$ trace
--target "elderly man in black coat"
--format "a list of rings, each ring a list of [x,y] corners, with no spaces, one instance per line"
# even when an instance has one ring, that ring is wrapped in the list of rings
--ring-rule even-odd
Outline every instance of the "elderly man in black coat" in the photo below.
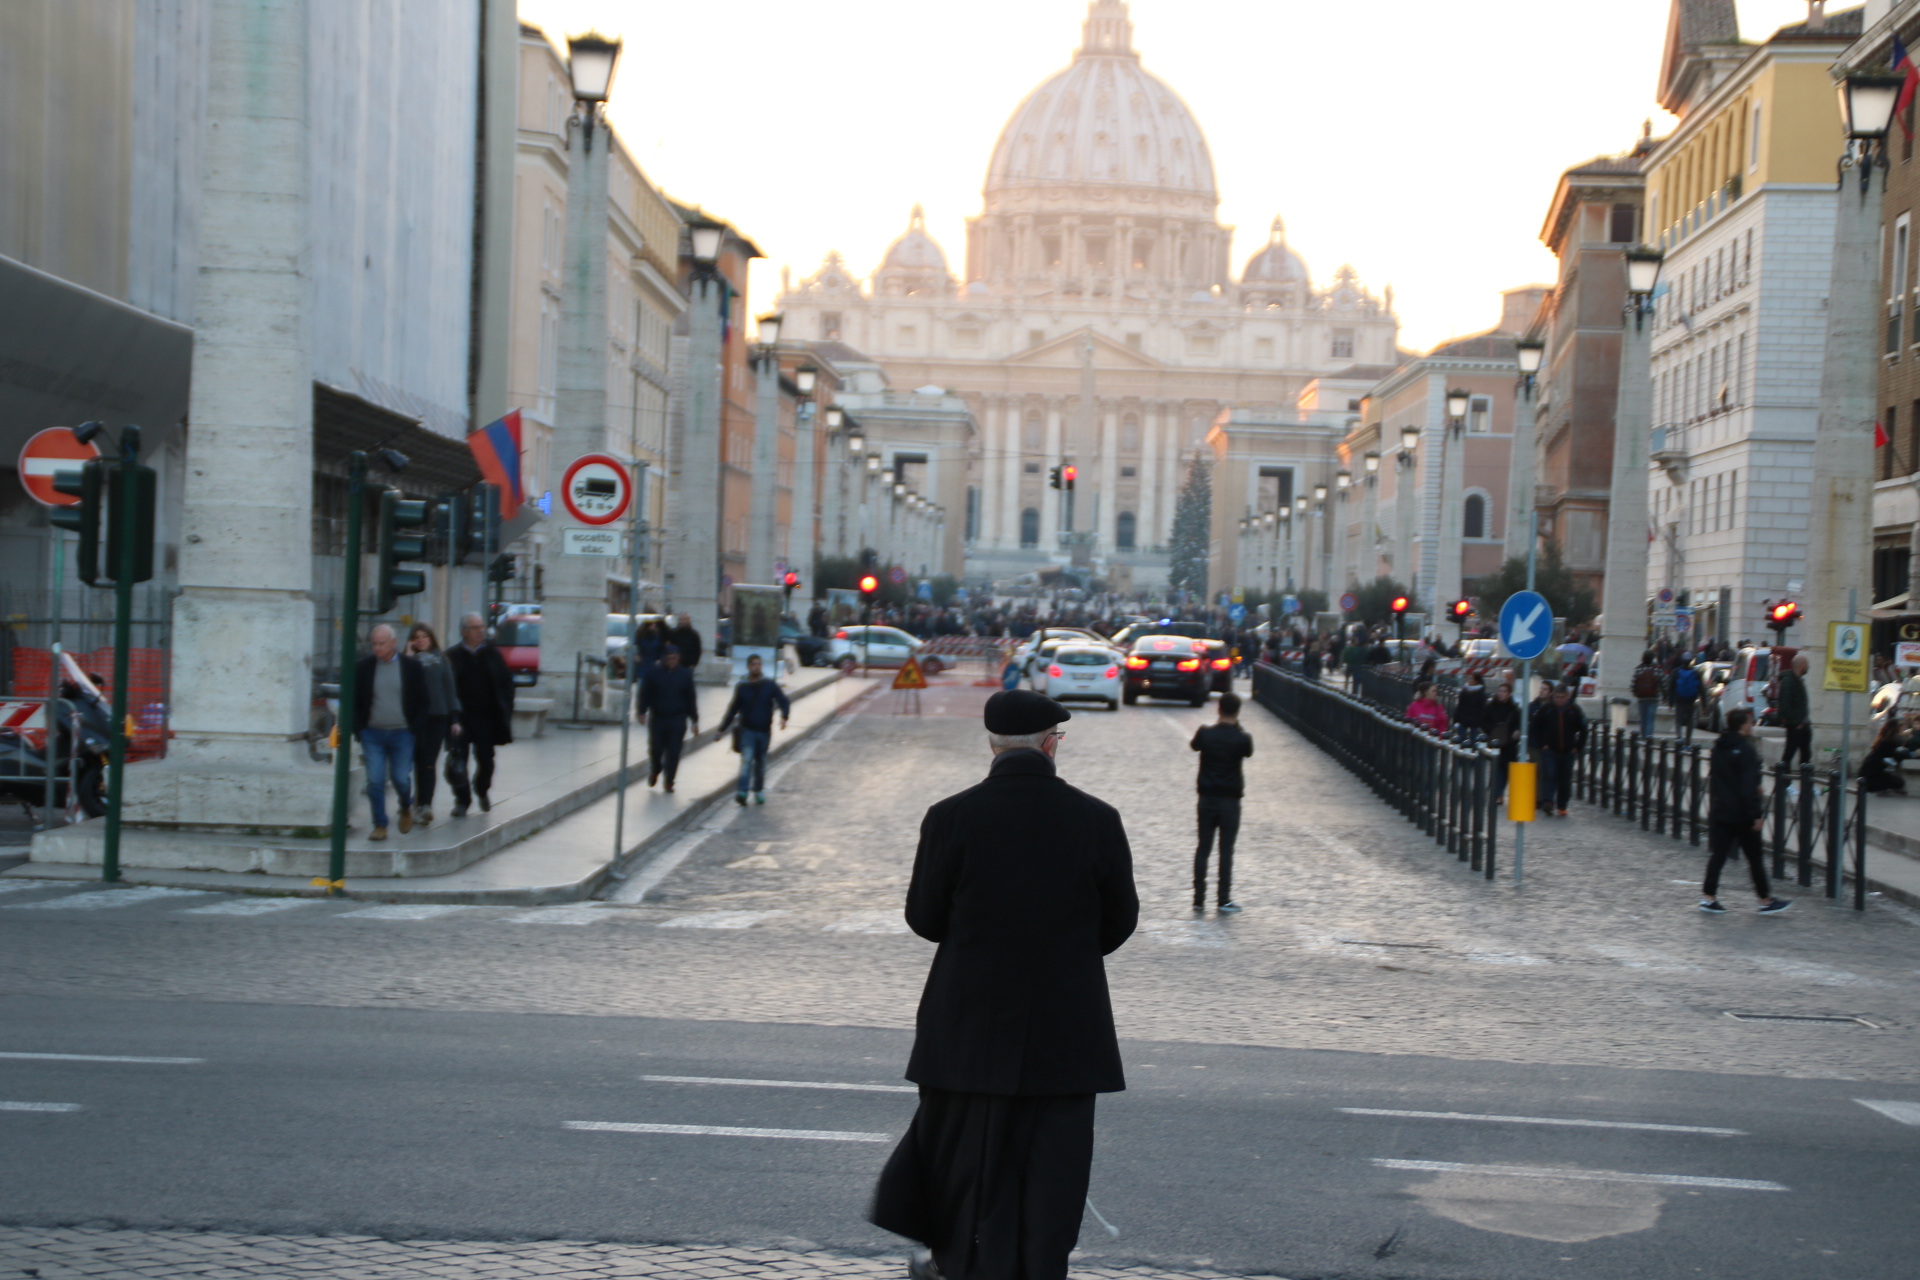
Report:
[[[443,656],[453,674],[456,693],[460,702],[463,734],[448,754],[447,776],[455,792],[454,818],[464,817],[475,794],[483,812],[490,811],[490,789],[494,775],[496,747],[511,744],[515,689],[503,656],[487,637],[484,620],[476,613],[462,618],[461,643],[445,650]],[[466,769],[469,750],[477,765],[470,781]]]
[[[1042,695],[1015,689],[989,698],[984,719],[995,757],[986,781],[931,806],[924,821],[904,914],[913,932],[939,944],[919,1006],[916,1040],[905,1076],[921,1087],[916,1117],[881,1176],[868,1217],[879,1226],[925,1244],[909,1271],[923,1280],[1063,1280],[1079,1229],[1092,1159],[1095,1094],[1125,1089],[1103,960],[1133,933],[1139,913],[1128,842],[1118,811],[1057,778],[1054,757],[1069,712]]]

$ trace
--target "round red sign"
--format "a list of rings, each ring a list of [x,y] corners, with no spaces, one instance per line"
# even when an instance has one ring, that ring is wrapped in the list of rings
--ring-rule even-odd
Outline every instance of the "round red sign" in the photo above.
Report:
[[[561,489],[563,504],[572,517],[587,525],[603,526],[615,522],[626,512],[632,496],[629,473],[624,465],[610,455],[589,453],[574,461],[565,472]]]
[[[69,428],[57,427],[40,431],[28,440],[19,457],[18,472],[23,486],[31,497],[45,506],[65,506],[78,504],[79,496],[59,493],[53,487],[55,476],[59,471],[79,471],[84,463],[100,456],[100,450],[92,443],[80,443]]]

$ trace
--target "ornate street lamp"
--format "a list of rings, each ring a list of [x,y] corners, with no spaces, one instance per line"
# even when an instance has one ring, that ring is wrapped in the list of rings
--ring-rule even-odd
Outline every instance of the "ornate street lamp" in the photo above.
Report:
[[[1381,460],[1381,454],[1377,451],[1368,451],[1363,456],[1364,471],[1370,479],[1378,472]]]
[[[568,37],[569,60],[568,65],[572,94],[577,101],[595,104],[605,103],[609,95],[611,83],[622,48],[622,41],[619,37],[607,38],[594,30],[582,35]]]
[[[803,367],[795,371],[795,385],[802,396],[809,396],[813,394],[817,381],[818,371],[811,367]]]
[[[1469,391],[1456,389],[1448,392],[1446,398],[1446,405],[1448,417],[1457,427],[1463,424],[1469,410],[1471,397]]]

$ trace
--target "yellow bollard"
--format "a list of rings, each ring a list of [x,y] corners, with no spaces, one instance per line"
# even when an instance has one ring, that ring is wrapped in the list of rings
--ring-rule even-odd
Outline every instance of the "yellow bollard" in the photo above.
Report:
[[[1508,818],[1515,822],[1529,822],[1534,820],[1536,813],[1536,783],[1537,765],[1533,762],[1522,762],[1516,761],[1509,764],[1508,799]]]

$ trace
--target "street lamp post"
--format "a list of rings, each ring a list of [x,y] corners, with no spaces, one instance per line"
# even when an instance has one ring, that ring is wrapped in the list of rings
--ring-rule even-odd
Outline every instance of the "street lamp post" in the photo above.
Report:
[[[1509,470],[1508,514],[1505,524],[1504,559],[1524,557],[1532,538],[1535,475],[1536,391],[1535,376],[1542,366],[1545,345],[1540,339],[1524,338],[1516,342],[1516,359],[1519,375],[1516,391]]]
[[[1336,495],[1340,510],[1335,520],[1335,536],[1338,540],[1340,560],[1345,560],[1348,544],[1346,517],[1346,505],[1349,499],[1353,478],[1351,470],[1343,469],[1336,473]],[[1349,561],[1343,567],[1341,577],[1343,588],[1357,578],[1357,567]],[[1331,594],[1331,580],[1328,589]]]
[[[755,358],[757,395],[752,463],[751,504],[746,572],[749,582],[772,583],[775,578],[777,527],[776,491],[779,427],[778,421],[779,375],[777,346],[783,318],[776,313],[759,317]]]
[[[1623,315],[1623,336],[1616,406],[1613,463],[1610,492],[1598,689],[1603,709],[1629,697],[1632,675],[1647,644],[1647,578],[1648,452],[1651,429],[1650,363],[1652,300],[1663,258],[1659,251],[1643,247],[1626,250],[1627,298]]]
[[[1443,435],[1438,499],[1439,517],[1438,544],[1430,578],[1429,617],[1445,602],[1458,598],[1462,592],[1463,562],[1463,530],[1465,435],[1472,396],[1466,389],[1452,389],[1446,393],[1447,426]]]
[[[803,592],[810,593],[815,589],[814,576],[819,538],[816,534],[815,503],[815,462],[816,428],[819,407],[814,398],[819,371],[807,365],[795,370],[794,381],[800,396],[796,417],[794,463],[791,484],[791,501],[787,553],[788,569],[799,571]]]
[[[1329,535],[1330,521],[1327,516],[1328,486],[1322,482],[1314,486],[1314,526],[1313,543],[1317,544],[1318,558],[1308,560],[1309,575],[1317,573],[1323,594],[1329,591],[1330,562]]]
[[[1361,585],[1365,585],[1378,576],[1378,472],[1382,455],[1376,450],[1369,450],[1363,456],[1365,495],[1363,510],[1363,526],[1359,540],[1362,571],[1356,574]]]
[[[722,223],[701,219],[689,227],[690,253],[693,263],[688,312],[687,408],[682,436],[680,475],[675,510],[670,515],[678,548],[672,593],[674,608],[688,616],[701,635],[714,635],[718,618],[720,504],[719,500],[722,384],[722,313],[727,305],[730,285],[717,269],[727,228]]]
[[[1414,570],[1414,527],[1417,489],[1415,474],[1422,432],[1417,426],[1403,426],[1400,433],[1401,445],[1396,454],[1396,493],[1395,500],[1396,538],[1394,576],[1410,594],[1415,593],[1416,577]]]

